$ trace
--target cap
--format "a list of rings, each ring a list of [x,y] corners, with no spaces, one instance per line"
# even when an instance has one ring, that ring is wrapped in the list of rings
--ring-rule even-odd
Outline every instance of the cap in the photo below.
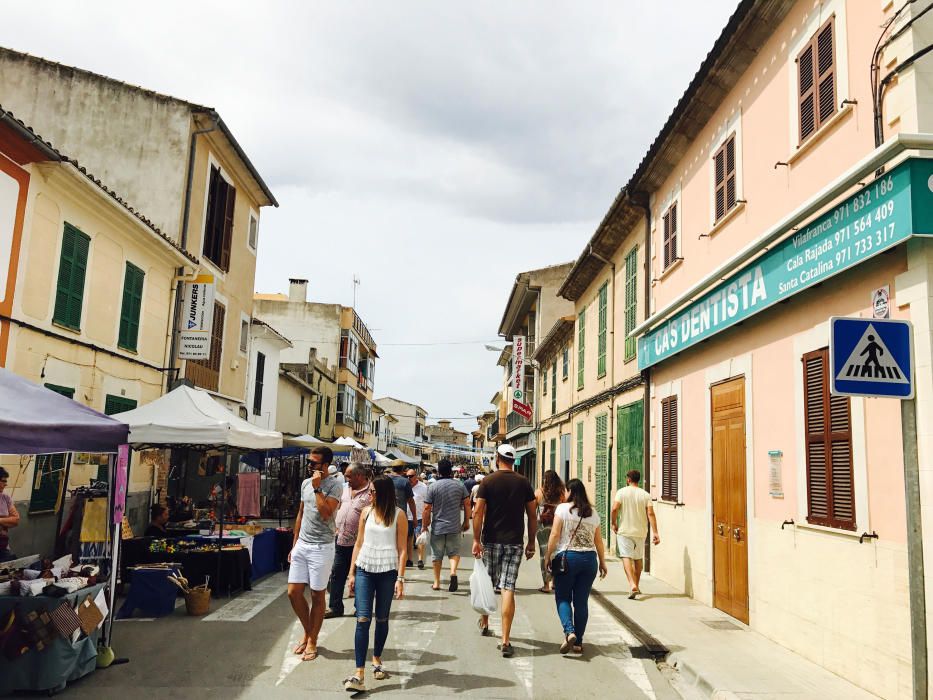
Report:
[[[328,474],[329,476],[334,474],[338,472],[338,467],[335,465],[331,464],[328,468]]]
[[[514,448],[509,444],[505,443],[498,446],[497,451],[498,454],[511,460],[515,460],[516,454]]]
[[[477,474],[475,478],[475,479],[477,483],[483,480],[484,476],[484,474]]]

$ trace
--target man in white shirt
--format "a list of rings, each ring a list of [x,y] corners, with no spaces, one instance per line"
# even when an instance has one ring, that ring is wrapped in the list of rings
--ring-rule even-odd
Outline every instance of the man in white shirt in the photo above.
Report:
[[[631,470],[626,473],[626,486],[618,490],[615,496],[611,514],[612,529],[617,535],[617,541],[625,572],[631,587],[630,599],[635,599],[641,592],[639,586],[643,565],[645,543],[650,524],[654,545],[660,545],[660,539],[655,515],[650,494],[638,486],[642,474],[637,470]]]
[[[412,559],[412,542],[417,539],[421,531],[421,524],[424,507],[425,499],[428,492],[428,486],[420,480],[418,473],[413,469],[409,469],[406,474],[413,491],[416,508],[417,517],[412,526],[412,535],[409,539],[408,559]],[[424,558],[425,544],[417,545],[418,559],[417,565],[419,569],[424,569]]]

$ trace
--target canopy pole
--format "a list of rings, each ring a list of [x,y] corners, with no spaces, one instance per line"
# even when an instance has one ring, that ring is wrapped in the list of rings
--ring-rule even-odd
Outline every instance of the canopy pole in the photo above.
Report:
[[[119,524],[113,522],[115,503],[114,487],[118,468],[118,454],[113,454],[110,472],[110,482],[109,486],[110,498],[110,507],[109,512],[111,524],[113,528],[112,553],[112,569],[110,575],[109,598],[109,609],[101,646],[112,646],[112,629],[116,608],[116,588],[119,569],[119,559],[122,542],[122,520]],[[126,480],[127,498],[124,504],[124,520],[126,517],[126,506],[128,502],[131,461],[132,453],[128,451],[127,458],[127,473]]]
[[[224,446],[224,463],[222,480],[221,485],[221,504],[219,518],[219,529],[217,551],[217,576],[215,582],[219,596],[219,589],[222,565],[223,534],[225,521],[226,493],[226,485],[229,457],[229,446]]]

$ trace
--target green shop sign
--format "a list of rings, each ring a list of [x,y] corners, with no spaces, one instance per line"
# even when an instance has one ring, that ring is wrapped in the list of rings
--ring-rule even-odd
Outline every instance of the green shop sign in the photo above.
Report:
[[[652,366],[738,323],[771,306],[883,252],[915,235],[933,235],[933,160],[913,158],[902,163],[817,219],[804,229],[785,239],[751,263],[725,279],[689,306],[638,339],[638,363],[640,369]]]

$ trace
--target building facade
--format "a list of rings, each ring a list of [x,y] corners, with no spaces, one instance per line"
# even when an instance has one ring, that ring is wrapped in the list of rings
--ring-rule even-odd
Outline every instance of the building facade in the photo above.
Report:
[[[277,430],[278,389],[279,381],[280,358],[282,350],[292,347],[290,341],[271,326],[257,318],[252,318],[250,326],[247,395],[248,420],[257,426],[273,430]]]
[[[914,61],[933,36],[933,21],[909,3],[788,0],[784,2],[742,2],[614,206],[619,218],[639,218],[647,230],[634,235],[649,253],[649,315],[616,337],[637,340],[637,365],[649,379],[648,468],[663,544],[651,551],[651,573],[881,697],[911,697],[911,664],[907,516],[900,401],[835,395],[830,392],[829,317],[889,317],[913,322],[921,507],[925,539],[932,537],[933,380],[930,323],[933,294],[933,226],[929,220],[931,161],[922,157],[933,130],[929,63]]]
[[[177,375],[166,379],[166,389],[174,379],[184,378],[209,391],[235,413],[246,413],[248,343],[261,207],[277,204],[269,189],[220,115],[214,110],[86,71],[6,49],[0,49],[0,94],[5,105],[116,192],[176,244],[199,261],[179,265],[179,280],[173,280],[173,325],[159,367],[178,367]],[[212,275],[216,284],[209,358],[202,360],[178,360],[178,327],[183,279],[192,279],[199,273]]]
[[[333,437],[351,437],[368,446],[373,443],[372,424],[372,403],[377,347],[368,329],[354,309],[336,304],[327,304],[307,301],[307,279],[290,279],[289,296],[278,294],[255,294],[256,314],[276,327],[291,341],[293,347],[283,353],[283,362],[308,364],[315,357],[326,365],[334,361],[337,366],[337,381]],[[325,396],[325,413],[327,413],[327,396]]]
[[[455,464],[467,464],[472,463],[472,456],[467,449],[456,449],[469,447],[468,434],[454,428],[450,420],[439,420],[437,424],[425,426],[425,439],[431,445],[428,461],[436,464],[441,458],[448,458]]]
[[[402,452],[410,457],[420,459],[428,459],[424,446],[427,411],[420,406],[391,397],[383,397],[374,401],[385,413],[398,421],[394,428],[394,441],[390,442],[387,449]]]

